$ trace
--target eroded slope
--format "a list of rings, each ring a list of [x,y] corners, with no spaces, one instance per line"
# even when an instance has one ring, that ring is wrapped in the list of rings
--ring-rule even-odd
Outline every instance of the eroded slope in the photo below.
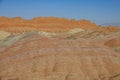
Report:
[[[2,44],[8,40],[12,41],[12,39],[14,43],[9,45],[5,45],[3,50],[3,47],[0,48],[0,79],[3,80],[119,80],[120,78],[120,54],[109,47],[109,46],[105,45],[105,43],[112,39],[116,37],[120,37],[119,33],[118,32],[114,33],[108,33],[92,31],[80,30],[76,31],[76,29],[67,32],[61,33],[55,33],[55,35],[51,35],[54,33],[40,32],[31,32],[18,35],[15,35],[11,37],[8,37]],[[103,35],[102,37],[100,36]]]

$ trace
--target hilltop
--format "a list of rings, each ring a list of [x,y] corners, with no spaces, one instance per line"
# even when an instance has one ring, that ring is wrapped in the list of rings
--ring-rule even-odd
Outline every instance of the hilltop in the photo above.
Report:
[[[69,20],[67,18],[63,18],[49,17],[37,17],[30,20],[26,20],[21,17],[17,17],[11,18],[6,17],[2,16],[4,17],[0,17],[0,30],[2,30],[13,33],[19,33],[33,31],[40,31],[55,32],[62,32],[75,28],[82,28],[86,30],[91,30],[89,29],[100,31],[116,31],[120,30],[120,28],[119,28],[116,26],[105,26],[107,27],[102,26],[98,26],[94,23],[88,20],[77,20],[73,19]]]

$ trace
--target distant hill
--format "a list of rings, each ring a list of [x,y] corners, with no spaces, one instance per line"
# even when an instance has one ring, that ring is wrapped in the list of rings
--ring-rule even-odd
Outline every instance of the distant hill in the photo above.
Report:
[[[108,26],[106,27],[98,26],[94,23],[88,20],[78,20],[72,19],[70,20],[66,18],[49,17],[36,17],[30,20],[26,20],[21,17],[8,18],[8,17],[3,16],[1,17],[0,18],[0,30],[3,30],[9,32],[16,33],[20,33],[32,31],[40,31],[55,32],[64,32],[71,29],[76,28],[82,28],[86,30],[90,30],[103,31],[116,31],[120,30],[120,28],[119,28],[116,26]]]
[[[104,26],[116,26],[120,27],[120,23],[105,23],[100,25]]]

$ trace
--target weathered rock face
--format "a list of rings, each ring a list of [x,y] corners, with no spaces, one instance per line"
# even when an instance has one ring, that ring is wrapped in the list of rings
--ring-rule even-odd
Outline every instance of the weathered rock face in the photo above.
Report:
[[[70,29],[77,28],[82,28],[86,30],[93,29],[91,30],[104,31],[108,32],[111,31],[116,31],[120,30],[119,28],[114,26],[113,28],[112,26],[106,27],[98,27],[96,24],[91,22],[92,21],[86,20],[78,20],[78,21],[74,19],[70,20],[69,20],[65,18],[48,17],[38,17],[34,18],[31,20],[24,20],[24,19],[20,17],[10,18],[4,17],[0,17],[0,29],[3,30],[13,33],[19,33],[33,31],[33,30],[36,31],[40,31],[55,32],[64,32]]]
[[[115,37],[117,38],[113,38],[109,40],[105,43],[105,45],[113,49],[117,52],[120,53],[120,37]]]
[[[6,38],[12,34],[9,33],[4,31],[0,31],[0,40],[2,40]]]
[[[63,34],[60,35],[64,36],[65,34],[65,37],[60,38],[59,39],[60,33],[58,37],[47,37],[43,35],[40,35],[40,33],[32,33],[19,35],[18,36],[20,36],[19,40],[17,36],[7,39],[8,41],[13,39],[17,40],[16,42],[8,46],[9,45],[0,48],[0,79],[3,80],[120,80],[120,54],[116,52],[112,49],[103,44],[107,41],[106,36],[110,38],[114,33],[105,36],[100,38],[100,39],[91,38],[87,37],[89,38],[83,37],[86,36],[85,32],[81,33],[81,32],[74,35],[72,34],[73,38],[75,35],[76,39],[70,38],[69,39],[66,35],[71,36],[67,32]],[[83,35],[82,37],[79,35]],[[118,35],[117,33],[117,37],[119,37]],[[95,35],[91,35],[89,36],[93,36]],[[3,41],[3,43],[5,42],[7,41]]]
[[[120,37],[116,37],[118,38],[114,38],[106,42],[105,45],[106,45],[110,47],[120,46]]]

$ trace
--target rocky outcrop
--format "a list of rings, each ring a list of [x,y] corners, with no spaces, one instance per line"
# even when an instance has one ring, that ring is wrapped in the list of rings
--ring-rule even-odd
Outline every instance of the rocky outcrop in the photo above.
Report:
[[[110,47],[120,46],[120,37],[116,38],[114,38],[106,42],[105,45],[109,46]]]
[[[118,38],[113,38],[106,42],[105,45],[113,49],[117,52],[120,53],[120,37],[116,37]]]
[[[0,17],[0,29],[6,31],[13,33],[19,33],[33,31],[33,30],[36,31],[40,31],[55,32],[64,32],[71,29],[76,28],[82,28],[86,30],[91,30],[89,29],[100,31],[107,31],[105,32],[114,31],[112,32],[120,30],[119,28],[114,26],[115,27],[110,26],[106,27],[101,27],[103,26],[100,27],[98,26],[94,23],[88,20],[77,20],[73,19],[69,20],[65,18],[48,17],[37,17],[30,20],[26,20],[20,17],[9,18],[5,17]]]
[[[0,40],[2,40],[6,38],[12,34],[9,33],[4,31],[0,31]]]

